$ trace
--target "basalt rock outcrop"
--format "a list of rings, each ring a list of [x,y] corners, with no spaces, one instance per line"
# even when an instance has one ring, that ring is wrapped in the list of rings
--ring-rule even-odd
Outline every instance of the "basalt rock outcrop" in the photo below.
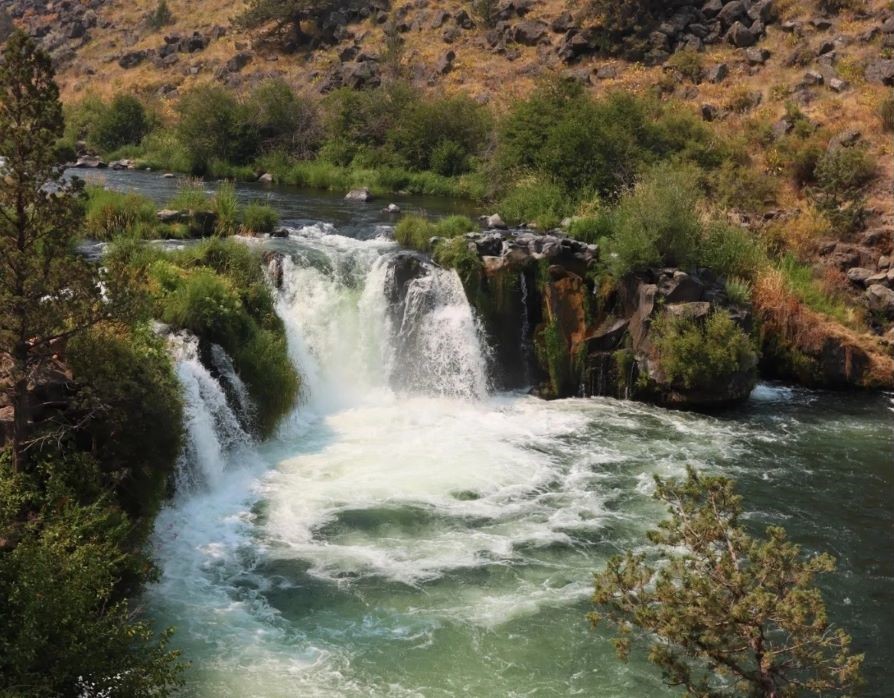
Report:
[[[724,308],[747,334],[752,330],[751,307],[735,305],[727,296],[724,285],[707,270],[690,273],[677,269],[653,269],[615,281],[598,272],[599,248],[558,235],[491,230],[467,236],[467,243],[480,259],[480,273],[464,280],[468,297],[476,308],[487,331],[494,358],[494,375],[499,386],[512,389],[534,384],[537,394],[550,398],[597,395],[636,399],[682,408],[707,408],[746,400],[756,381],[756,365],[748,365],[716,378],[710,385],[690,388],[667,376],[652,328],[655,319],[666,314],[684,315],[701,324],[718,308]]]

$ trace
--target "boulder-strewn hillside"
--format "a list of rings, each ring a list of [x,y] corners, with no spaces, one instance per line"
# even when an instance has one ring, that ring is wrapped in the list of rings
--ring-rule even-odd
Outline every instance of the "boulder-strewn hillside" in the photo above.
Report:
[[[213,80],[241,92],[271,77],[283,78],[299,92],[326,93],[340,87],[371,88],[398,77],[436,93],[464,93],[502,113],[548,76],[569,76],[597,95],[619,89],[674,98],[690,105],[724,137],[747,143],[753,180],[728,182],[731,214],[736,222],[782,238],[822,279],[861,311],[878,339],[844,326],[817,333],[786,330],[801,350],[838,371],[838,356],[862,351],[892,353],[894,311],[894,162],[891,136],[879,116],[894,84],[894,11],[885,0],[677,0],[673,2],[537,0],[361,0],[332,4],[336,8],[277,41],[266,40],[261,27],[249,33],[233,21],[247,8],[244,2],[221,3],[208,0],[168,0],[161,14],[158,0],[12,0],[0,20],[0,32],[7,18],[41,39],[54,56],[66,101],[132,91],[164,112],[195,85]],[[862,196],[866,220],[847,233],[842,226],[813,226],[807,188],[783,175],[787,134],[794,132],[823,133],[822,149],[861,148],[875,161],[875,175]],[[754,290],[772,306],[772,280],[764,279]],[[791,309],[775,314],[771,307],[764,324],[792,317]],[[736,211],[741,198],[751,198],[749,210]],[[801,315],[801,320],[812,326],[824,320]],[[645,8],[644,13],[628,14],[630,7]]]

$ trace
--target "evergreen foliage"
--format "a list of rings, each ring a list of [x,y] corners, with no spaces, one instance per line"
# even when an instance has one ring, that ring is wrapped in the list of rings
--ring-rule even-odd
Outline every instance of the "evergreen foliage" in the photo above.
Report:
[[[789,542],[783,528],[768,527],[765,538],[751,537],[741,525],[742,505],[729,479],[699,475],[690,467],[686,482],[666,482],[656,477],[656,498],[669,506],[670,517],[648,536],[658,548],[654,562],[632,552],[612,558],[603,571],[596,574],[593,600],[597,608],[589,617],[595,625],[604,623],[618,629],[615,645],[621,659],[629,656],[635,639],[649,644],[649,659],[661,669],[667,684],[686,688],[687,695],[703,697],[735,694],[780,698],[802,695],[847,695],[857,686],[863,656],[850,653],[851,637],[830,623],[821,593],[813,579],[836,568],[834,559],[824,554],[806,557],[799,546]]]
[[[101,301],[97,271],[72,250],[81,215],[77,184],[65,181],[55,159],[55,144],[63,131],[62,110],[49,56],[24,34],[17,31],[6,43],[0,62],[0,151],[6,158],[0,181],[0,253],[5,263],[0,270],[0,357],[6,377],[2,384],[7,402],[14,411],[12,442],[14,468],[25,469],[32,428],[30,417],[32,390],[42,369],[58,350],[59,344],[106,316],[109,310]]]

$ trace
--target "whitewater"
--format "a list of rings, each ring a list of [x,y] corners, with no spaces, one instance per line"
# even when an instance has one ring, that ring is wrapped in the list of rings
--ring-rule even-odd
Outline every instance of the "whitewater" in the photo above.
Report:
[[[890,419],[862,401],[830,403],[815,393],[762,385],[741,412],[715,418],[606,399],[542,401],[523,393],[498,393],[490,386],[491,356],[485,334],[454,272],[428,265],[426,275],[413,280],[399,305],[388,298],[398,248],[383,228],[371,227],[364,236],[342,234],[332,225],[318,223],[291,228],[289,240],[254,243],[282,254],[282,285],[276,292],[276,310],[286,324],[290,355],[302,378],[302,398],[272,440],[257,444],[244,428],[254,406],[222,349],[213,348],[214,372],[199,361],[194,338],[180,334],[170,341],[186,406],[187,447],[181,460],[177,494],[158,519],[152,543],[161,578],[147,590],[145,604],[158,627],[176,626],[176,643],[192,663],[184,694],[202,696],[609,696],[674,695],[640,656],[620,664],[605,637],[592,631],[585,620],[593,571],[622,549],[640,546],[662,511],[650,497],[653,475],[680,476],[687,464],[735,476],[742,485],[752,518],[761,524],[781,523],[810,544],[839,546],[844,568],[832,586],[830,606],[853,609],[853,596],[888,594],[887,569],[853,573],[860,557],[873,553],[854,526],[829,519],[836,498],[827,490],[847,472],[863,488],[887,477],[884,465]],[[863,643],[886,642],[892,634],[864,603]],[[866,472],[853,475],[856,461],[870,462]]]

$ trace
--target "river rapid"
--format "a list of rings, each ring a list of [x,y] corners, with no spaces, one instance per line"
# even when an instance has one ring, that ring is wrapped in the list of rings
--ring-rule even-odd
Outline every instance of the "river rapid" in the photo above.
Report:
[[[545,402],[521,393],[496,393],[490,387],[487,343],[454,273],[435,269],[415,284],[398,311],[388,304],[389,259],[399,249],[386,235],[392,220],[374,205],[347,204],[338,197],[241,185],[242,199],[270,196],[290,228],[289,239],[247,243],[281,251],[287,258],[276,306],[287,327],[291,355],[303,379],[303,399],[272,440],[255,444],[239,426],[246,397],[228,404],[219,381],[226,376],[239,396],[239,383],[222,355],[214,377],[198,360],[189,336],[177,338],[177,371],[185,392],[189,440],[176,497],[158,518],[153,544],[161,579],[146,591],[145,604],[159,627],[176,626],[175,642],[191,662],[185,696],[619,696],[675,695],[639,654],[626,665],[616,659],[604,633],[591,631],[586,621],[593,572],[612,554],[645,544],[644,532],[663,516],[651,497],[653,475],[681,476],[687,464],[737,479],[751,526],[783,525],[805,549],[829,551],[839,559],[839,570],[823,580],[832,618],[854,635],[857,649],[866,652],[867,695],[891,695],[888,670],[894,659],[894,396],[822,393],[763,383],[739,409],[709,417],[602,398]],[[108,184],[164,199],[174,185],[154,174],[108,173]],[[407,199],[401,206],[444,212],[445,203]]]

